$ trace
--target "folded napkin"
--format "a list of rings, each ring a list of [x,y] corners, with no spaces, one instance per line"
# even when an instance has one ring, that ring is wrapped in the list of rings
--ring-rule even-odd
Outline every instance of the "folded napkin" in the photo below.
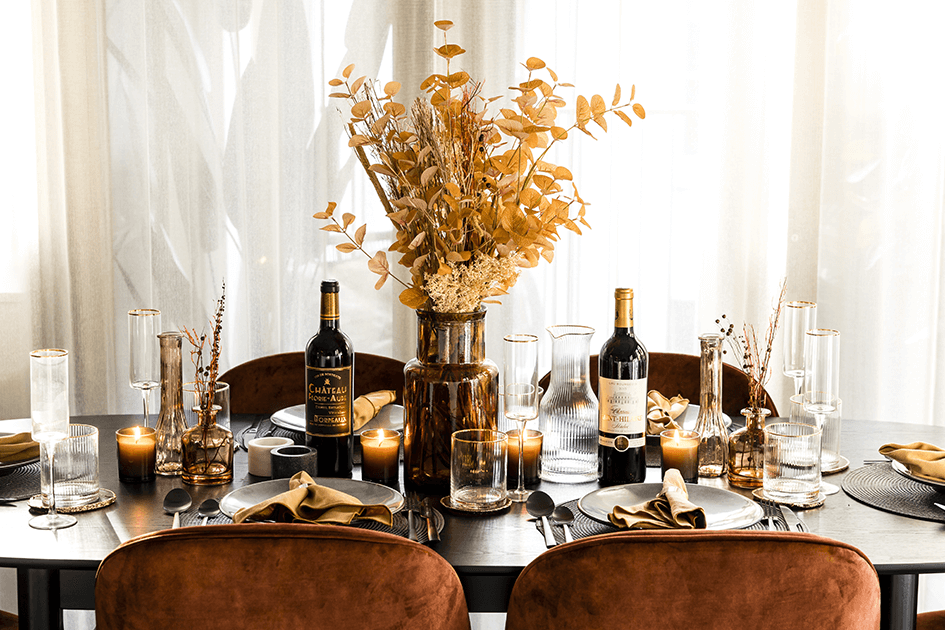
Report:
[[[24,432],[13,435],[0,437],[0,463],[12,463],[29,459],[34,458],[39,456],[39,444],[32,440],[30,432]]]
[[[650,435],[658,435],[664,430],[673,428],[681,431],[682,427],[674,421],[680,417],[687,408],[689,403],[688,399],[678,396],[668,399],[656,390],[650,390],[647,395],[647,421],[646,433]]]
[[[914,475],[936,481],[945,481],[945,450],[934,445],[922,442],[915,442],[905,445],[890,443],[880,447],[879,452],[883,455],[902,463]]]
[[[382,407],[392,402],[396,399],[396,392],[392,390],[382,390],[360,396],[353,402],[353,430],[356,431],[360,429],[376,416]]]
[[[653,499],[631,507],[616,506],[608,516],[611,523],[620,529],[705,529],[707,525],[705,511],[689,501],[685,483],[679,471],[675,469],[668,469],[664,476],[662,491]]]
[[[239,510],[232,519],[237,523],[249,520],[257,521],[272,520],[279,522],[302,522],[348,524],[356,518],[373,520],[388,526],[392,526],[392,513],[386,505],[364,505],[358,499],[340,491],[317,485],[307,473],[303,471],[296,474],[290,479],[289,490],[253,506]]]

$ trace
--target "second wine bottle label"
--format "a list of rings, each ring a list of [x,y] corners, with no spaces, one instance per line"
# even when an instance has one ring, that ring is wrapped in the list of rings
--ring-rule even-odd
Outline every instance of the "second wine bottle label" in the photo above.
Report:
[[[647,379],[620,380],[601,377],[599,381],[599,442],[602,446],[615,448],[620,451],[644,446],[645,442]]]
[[[352,370],[350,366],[338,368],[314,368],[307,365],[306,372],[306,434],[316,436],[338,436],[352,434]]]

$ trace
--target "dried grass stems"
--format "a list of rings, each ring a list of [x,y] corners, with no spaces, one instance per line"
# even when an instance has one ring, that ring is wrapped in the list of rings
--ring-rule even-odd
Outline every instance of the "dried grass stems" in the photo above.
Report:
[[[724,314],[716,321],[729,346],[738,360],[741,368],[749,376],[749,406],[755,408],[765,407],[767,403],[766,384],[770,378],[769,365],[785,299],[786,281],[782,279],[777,301],[769,317],[763,345],[759,343],[753,324],[744,323],[741,335],[735,334],[734,324],[730,323]]]
[[[560,227],[581,235],[581,226],[590,227],[585,218],[587,203],[581,198],[569,170],[545,160],[549,150],[576,129],[594,138],[587,126],[592,122],[606,133],[608,116],[615,115],[630,126],[633,122],[624,109],[630,108],[639,119],[646,117],[642,105],[633,102],[634,89],[623,103],[619,84],[609,107],[600,95],[576,97],[576,119],[567,128],[557,125],[558,111],[567,105],[557,90],[569,87],[541,60],[532,56],[523,65],[528,72],[526,81],[512,87],[514,108],[501,108],[493,115],[487,107],[500,97],[484,98],[481,83],[472,81],[466,71],[451,71],[451,60],[466,51],[447,41],[446,33],[453,23],[441,20],[433,25],[443,31],[444,43],[433,50],[446,61],[446,74],[432,74],[419,85],[425,94],[408,108],[393,100],[401,85],[394,80],[382,86],[362,77],[352,80],[353,64],[328,83],[339,90],[329,96],[344,99],[350,104],[349,142],[370,179],[397,235],[389,250],[399,255],[398,263],[410,270],[409,283],[392,275],[384,250],[372,255],[363,248],[367,225],[351,230],[356,218],[351,212],[335,218],[335,202],[314,218],[331,221],[321,229],[342,234],[349,240],[336,246],[342,252],[362,251],[369,259],[369,268],[380,277],[374,288],[381,289],[389,276],[402,285],[401,302],[412,308],[427,308],[444,313],[474,310],[514,286],[520,268],[535,267],[542,258],[551,263]]]
[[[222,285],[221,296],[217,301],[214,315],[210,321],[213,327],[210,348],[210,361],[205,366],[203,350],[207,342],[207,335],[204,331],[198,335],[195,329],[181,328],[191,345],[190,357],[195,369],[194,383],[197,395],[198,407],[208,415],[212,406],[219,370],[219,360],[221,349],[222,324],[225,305],[225,280]]]

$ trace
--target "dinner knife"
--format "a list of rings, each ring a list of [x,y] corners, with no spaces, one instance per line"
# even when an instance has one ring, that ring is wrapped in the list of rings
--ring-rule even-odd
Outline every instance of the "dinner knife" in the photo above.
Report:
[[[786,522],[789,531],[796,531],[800,532],[804,531],[803,526],[800,520],[794,512],[788,507],[784,505],[779,505],[781,512]]]

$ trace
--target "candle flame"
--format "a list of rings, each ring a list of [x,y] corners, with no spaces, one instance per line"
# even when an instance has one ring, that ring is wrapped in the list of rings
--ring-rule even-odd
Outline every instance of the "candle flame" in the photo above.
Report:
[[[674,429],[673,435],[674,445],[678,446],[679,444],[679,432],[677,428],[675,431]]]
[[[135,441],[137,443],[141,436],[141,431],[140,427],[134,427],[133,429],[133,433]]]

